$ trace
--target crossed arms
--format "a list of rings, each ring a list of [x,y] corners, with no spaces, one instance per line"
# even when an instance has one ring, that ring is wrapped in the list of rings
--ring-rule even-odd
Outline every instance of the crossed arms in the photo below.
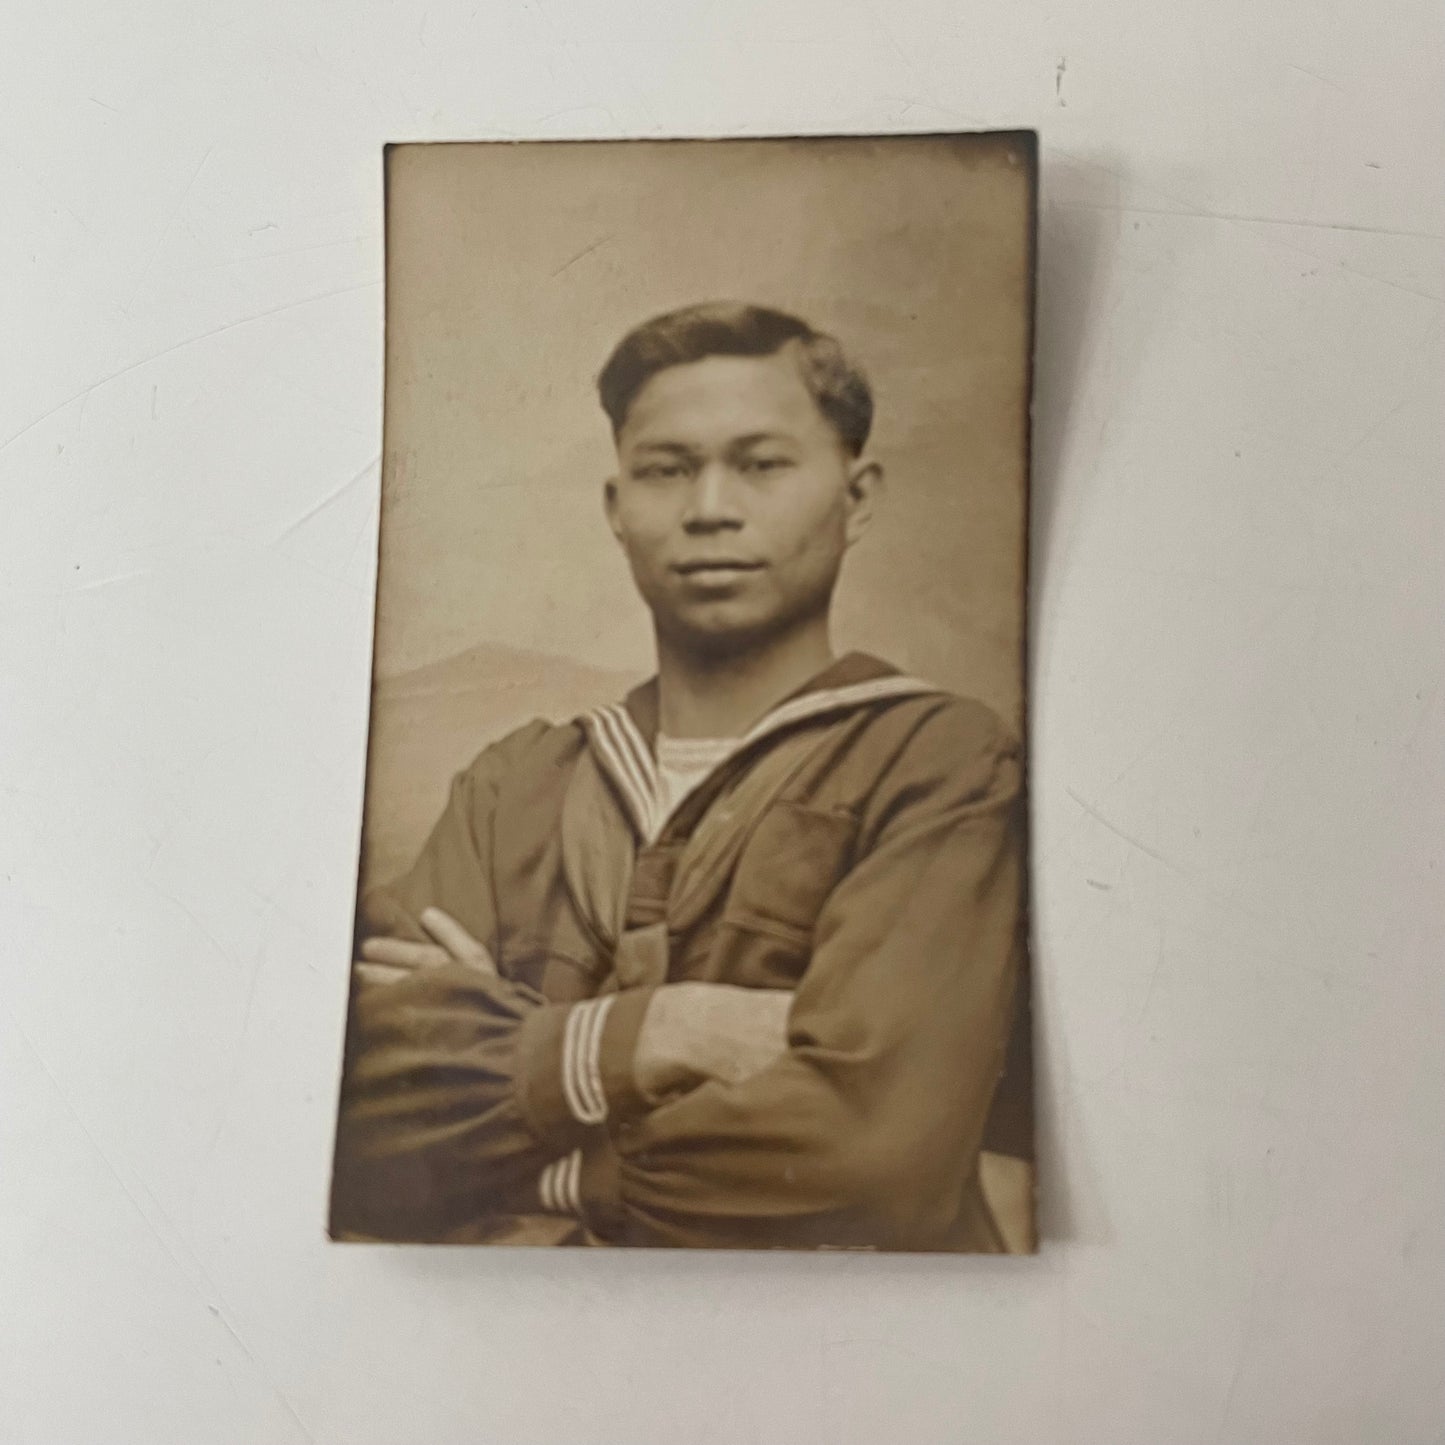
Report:
[[[488,886],[485,829],[471,824],[491,807],[497,779],[484,765],[463,776],[428,849],[448,848],[446,866],[432,859],[416,896],[414,938],[367,940],[358,966],[338,1141],[333,1221],[344,1231],[390,1238],[452,1237],[471,1220],[555,1208],[577,1214],[596,1237],[619,1243],[759,1247],[823,1244],[915,1249],[1000,1247],[977,1188],[978,1154],[1007,1036],[1022,948],[1018,754],[996,736],[963,735],[947,714],[920,727],[912,753],[879,783],[884,802],[861,823],[855,864],[827,897],[813,930],[811,959],[793,993],[682,982],[560,1003],[499,974],[485,948],[460,924],[469,878]]]
[[[785,1053],[792,990],[746,988],[727,984],[684,981],[659,986],[649,998],[632,1057],[632,1077],[638,1092],[653,1105],[713,1079],[735,1084],[764,1068]],[[433,941],[426,943],[381,937],[364,940],[356,970],[365,986],[380,986],[400,981],[422,969],[454,965],[476,969],[482,977],[501,983],[497,967],[486,947],[441,908],[424,909],[420,922]]]

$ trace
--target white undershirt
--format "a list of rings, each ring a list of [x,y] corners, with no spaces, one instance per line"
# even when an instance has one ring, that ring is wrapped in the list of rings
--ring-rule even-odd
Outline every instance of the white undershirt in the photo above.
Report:
[[[659,826],[669,817],[680,802],[720,764],[724,761],[737,746],[739,740],[730,738],[674,738],[659,734],[655,744],[658,779]]]

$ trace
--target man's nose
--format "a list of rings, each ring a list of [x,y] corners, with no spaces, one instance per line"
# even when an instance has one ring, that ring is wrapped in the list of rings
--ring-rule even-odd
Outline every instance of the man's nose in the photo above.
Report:
[[[699,468],[693,483],[683,521],[684,527],[690,531],[708,531],[740,526],[742,522],[734,479],[726,466],[714,462]]]

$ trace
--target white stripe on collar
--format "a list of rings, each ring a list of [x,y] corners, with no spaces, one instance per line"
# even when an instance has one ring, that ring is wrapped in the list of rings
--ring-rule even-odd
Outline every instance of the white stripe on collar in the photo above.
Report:
[[[780,704],[764,716],[738,743],[740,749],[779,729],[813,716],[883,699],[940,692],[939,688],[920,679],[903,675],[893,675],[830,689],[823,689],[807,693]]]
[[[698,779],[687,793],[675,799],[666,815],[662,813],[664,802],[654,755],[624,705],[612,704],[591,711],[581,719],[594,746],[622,794],[638,836],[648,841],[655,839],[680,805],[737,752],[777,731],[807,719],[885,699],[937,693],[943,690],[916,677],[898,674],[801,694],[775,707],[737,741],[706,775]]]
[[[630,715],[620,704],[613,704],[587,713],[582,719],[593,746],[622,795],[633,824],[641,836],[650,837],[657,807],[658,783],[655,764],[650,751]]]

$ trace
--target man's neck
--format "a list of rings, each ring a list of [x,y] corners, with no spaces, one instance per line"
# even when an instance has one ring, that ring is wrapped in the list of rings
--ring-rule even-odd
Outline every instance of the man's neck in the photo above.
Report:
[[[658,638],[660,731],[667,736],[682,738],[714,738],[739,737],[777,703],[798,689],[834,661],[825,617],[756,650],[733,655],[700,655]]]

